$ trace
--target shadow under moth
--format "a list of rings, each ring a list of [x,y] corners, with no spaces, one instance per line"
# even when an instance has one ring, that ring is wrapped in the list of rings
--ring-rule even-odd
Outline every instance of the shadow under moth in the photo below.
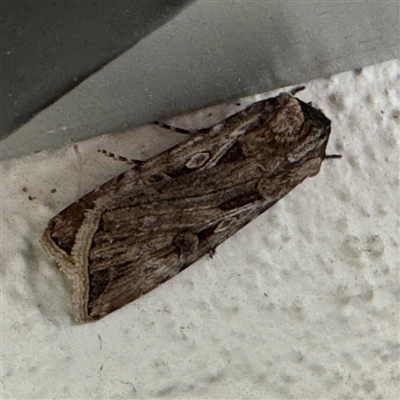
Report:
[[[75,202],[51,219],[41,239],[42,245],[55,259],[60,268],[72,282],[74,303],[78,320],[83,322],[101,318],[155,288],[176,275],[206,254],[212,254],[216,247],[277,202],[305,179],[319,173],[323,159],[339,157],[325,155],[330,132],[330,121],[321,111],[286,93],[253,104],[208,129],[191,133],[188,140],[146,161],[137,163],[129,170],[112,179]]]

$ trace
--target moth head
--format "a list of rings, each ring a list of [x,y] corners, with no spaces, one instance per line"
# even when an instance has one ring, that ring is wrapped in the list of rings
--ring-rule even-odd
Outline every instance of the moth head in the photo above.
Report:
[[[302,115],[304,115],[304,122],[298,133],[298,139],[294,144],[294,146],[288,155],[289,162],[296,162],[311,158],[320,158],[322,163],[326,156],[325,152],[331,129],[331,122],[322,112],[297,99],[298,103],[302,110]]]

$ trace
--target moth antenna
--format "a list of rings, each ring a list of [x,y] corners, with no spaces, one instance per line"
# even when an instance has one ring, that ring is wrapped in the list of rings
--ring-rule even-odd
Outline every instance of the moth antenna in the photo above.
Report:
[[[139,160],[129,159],[127,158],[108,151],[104,149],[98,149],[98,152],[102,153],[108,157],[115,159],[113,160],[124,162],[130,165],[132,165],[137,166],[144,162]]]
[[[154,124],[158,125],[163,128],[168,129],[174,132],[186,134],[192,133],[191,131],[186,129],[175,127],[159,121],[154,121]]]

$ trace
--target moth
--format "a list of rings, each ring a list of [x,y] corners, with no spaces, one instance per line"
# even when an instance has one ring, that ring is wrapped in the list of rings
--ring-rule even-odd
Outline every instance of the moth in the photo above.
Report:
[[[324,160],[341,156],[325,154],[330,132],[330,120],[319,110],[288,93],[284,93],[272,98],[257,102],[208,129],[192,133],[188,140],[146,161],[137,163],[129,170],[112,179],[73,203],[51,219],[41,239],[44,248],[54,259],[72,283],[76,318],[84,322],[101,318],[143,295],[170,279],[207,254],[212,254],[216,247],[262,213],[271,207],[305,179],[317,175]]]

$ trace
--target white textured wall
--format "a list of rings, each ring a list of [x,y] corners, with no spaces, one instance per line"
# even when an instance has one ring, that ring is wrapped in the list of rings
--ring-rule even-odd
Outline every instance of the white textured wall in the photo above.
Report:
[[[399,180],[400,66],[397,60],[363,69],[360,75],[350,72],[307,84],[307,89],[297,96],[322,109],[333,122],[328,152],[343,154],[342,160],[326,160],[319,175],[306,181],[279,203],[218,248],[214,259],[204,258],[156,290],[96,323],[77,326],[70,322],[68,285],[38,244],[39,237],[51,217],[87,191],[127,167],[104,157],[95,152],[98,146],[136,157],[149,156],[169,145],[165,134],[147,132],[99,138],[50,153],[43,152],[29,157],[3,162],[1,179],[2,301],[2,399],[144,399],[160,397],[190,399],[303,399],[370,398],[397,399],[399,383]]]

